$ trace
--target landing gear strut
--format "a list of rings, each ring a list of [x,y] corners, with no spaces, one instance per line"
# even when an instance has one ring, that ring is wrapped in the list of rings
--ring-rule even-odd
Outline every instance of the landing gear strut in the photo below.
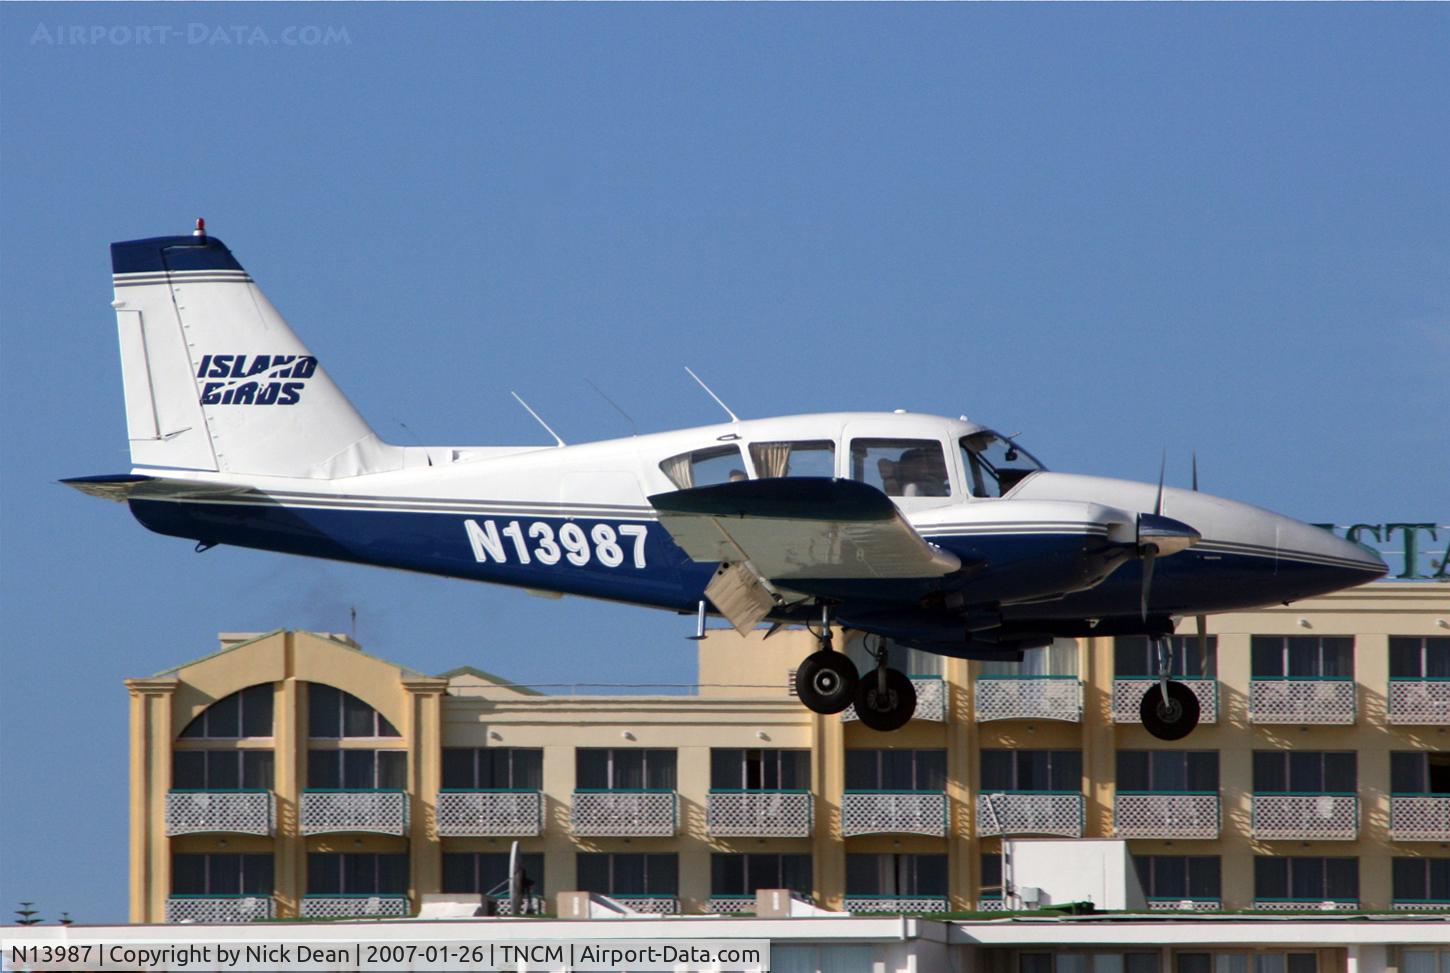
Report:
[[[1171,653],[1168,640],[1162,637],[1154,638],[1159,664],[1158,685],[1147,690],[1140,703],[1140,717],[1145,728],[1155,737],[1165,740],[1177,740],[1183,738],[1197,726],[1200,716],[1200,705],[1197,697],[1190,688],[1182,683],[1171,681]]]
[[[795,682],[797,696],[806,707],[814,712],[828,715],[842,712],[852,703],[856,695],[859,677],[854,664],[843,654],[832,651],[829,607],[822,605],[821,632],[816,636],[821,648],[805,658],[796,671]]]
[[[910,679],[898,670],[886,666],[886,641],[877,635],[878,642],[875,650],[876,668],[874,672],[861,679],[855,693],[855,707],[857,715],[863,724],[876,731],[887,732],[901,728],[914,716],[917,700],[915,689]]]

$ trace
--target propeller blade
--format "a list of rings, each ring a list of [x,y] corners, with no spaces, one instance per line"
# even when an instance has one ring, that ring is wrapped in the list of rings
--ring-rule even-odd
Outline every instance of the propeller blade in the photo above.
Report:
[[[1143,579],[1140,603],[1140,612],[1141,620],[1146,622],[1150,597],[1151,584],[1155,562],[1158,551],[1157,547],[1153,545],[1145,545],[1142,556],[1143,566]]]
[[[1199,491],[1199,484],[1198,469],[1196,457],[1196,448],[1192,454],[1192,489],[1195,493]]]
[[[1155,515],[1161,516],[1162,512],[1164,488],[1164,483],[1166,468],[1166,449],[1160,461],[1160,472],[1154,510]]]
[[[1200,614],[1196,616],[1199,656],[1199,662],[1200,666],[1206,665],[1207,655],[1207,620],[1206,615]]]

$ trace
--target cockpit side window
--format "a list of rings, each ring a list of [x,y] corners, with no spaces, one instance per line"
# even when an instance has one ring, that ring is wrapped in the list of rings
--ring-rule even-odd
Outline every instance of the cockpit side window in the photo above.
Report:
[[[670,457],[659,464],[661,469],[677,488],[685,489],[747,479],[747,465],[738,446],[733,445],[708,448]]]
[[[854,439],[851,444],[851,478],[877,487],[890,497],[947,497],[951,492],[942,444],[934,440],[894,439]]]
[[[1010,440],[988,430],[963,437],[960,441],[963,464],[971,494],[976,497],[993,498],[1003,496],[1030,474],[1044,469],[1037,460]]]
[[[750,452],[759,478],[793,477],[833,477],[835,473],[835,454],[834,443],[829,440],[812,441],[783,441],[754,443],[750,445]]]

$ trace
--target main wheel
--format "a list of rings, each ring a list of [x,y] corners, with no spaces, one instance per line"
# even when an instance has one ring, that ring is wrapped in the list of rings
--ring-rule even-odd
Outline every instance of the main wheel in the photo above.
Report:
[[[816,713],[827,714],[840,713],[852,703],[859,678],[854,664],[845,654],[822,649],[806,657],[796,671],[795,679],[797,696],[806,707]]]
[[[917,700],[916,692],[910,679],[898,670],[887,668],[884,672],[884,691],[879,673],[873,671],[860,678],[855,694],[855,707],[857,715],[863,724],[876,731],[887,732],[901,728],[914,717]]]
[[[1165,740],[1177,740],[1183,738],[1197,726],[1200,718],[1200,705],[1197,697],[1189,687],[1179,682],[1169,682],[1167,686],[1168,700],[1165,705],[1162,691],[1157,684],[1146,691],[1140,703],[1140,717],[1146,729],[1155,737]]]

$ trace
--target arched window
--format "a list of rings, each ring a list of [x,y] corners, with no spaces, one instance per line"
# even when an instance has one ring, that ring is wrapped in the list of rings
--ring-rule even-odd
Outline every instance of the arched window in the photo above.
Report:
[[[401,733],[381,714],[356,696],[331,686],[310,682],[308,694],[308,711],[309,737],[321,739],[399,737]]]
[[[271,684],[258,684],[225,697],[213,703],[191,721],[180,734],[182,739],[236,739],[248,737],[273,737],[273,688]]]

